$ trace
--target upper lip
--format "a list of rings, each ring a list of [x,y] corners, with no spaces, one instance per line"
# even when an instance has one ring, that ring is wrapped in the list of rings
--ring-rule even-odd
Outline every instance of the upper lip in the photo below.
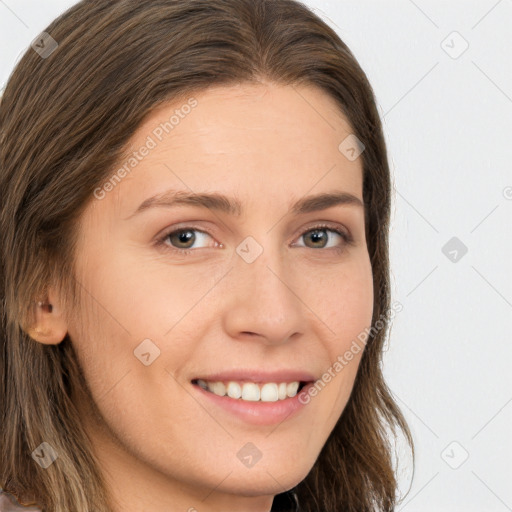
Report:
[[[300,370],[287,369],[271,371],[267,371],[256,369],[234,369],[195,377],[193,380],[203,380],[213,382],[244,381],[248,381],[257,383],[268,382],[280,383],[285,382],[295,382],[293,381],[306,382],[315,381],[316,379],[311,373]]]

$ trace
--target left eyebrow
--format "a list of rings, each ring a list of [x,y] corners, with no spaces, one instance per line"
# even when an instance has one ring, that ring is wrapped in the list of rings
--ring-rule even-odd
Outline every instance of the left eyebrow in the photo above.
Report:
[[[222,212],[237,217],[241,216],[243,209],[241,202],[237,199],[218,193],[192,193],[185,191],[169,190],[163,193],[155,195],[143,201],[134,212],[123,220],[127,220],[142,212],[155,207],[171,207],[179,205],[183,205],[196,206]],[[327,209],[334,206],[345,205],[359,207],[364,209],[364,203],[357,197],[347,192],[333,191],[328,193],[321,193],[301,198],[290,206],[289,211],[294,214],[299,215]]]

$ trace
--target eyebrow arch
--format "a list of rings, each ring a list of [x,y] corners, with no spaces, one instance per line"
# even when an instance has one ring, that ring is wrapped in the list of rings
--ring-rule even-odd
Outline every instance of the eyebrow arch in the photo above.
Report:
[[[142,212],[154,207],[172,207],[178,205],[184,205],[197,206],[225,213],[234,216],[241,216],[243,210],[241,202],[237,199],[233,199],[219,193],[193,193],[185,191],[169,190],[163,193],[155,195],[143,201],[133,213],[123,220],[127,220]],[[347,192],[335,191],[327,193],[321,193],[305,197],[300,199],[290,206],[290,212],[299,215],[327,209],[334,206],[343,205],[354,206],[364,208],[364,203],[357,197]]]

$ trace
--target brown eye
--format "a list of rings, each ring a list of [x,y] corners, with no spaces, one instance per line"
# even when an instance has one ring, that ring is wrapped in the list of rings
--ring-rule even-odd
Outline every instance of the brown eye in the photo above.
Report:
[[[186,226],[178,229],[170,230],[159,238],[157,244],[179,255],[187,255],[199,249],[204,248],[213,247],[207,245],[205,237],[214,238],[207,232],[199,229],[193,226]],[[345,245],[354,243],[351,235],[338,226],[329,226],[321,225],[309,229],[301,234],[299,239],[310,240],[304,245],[298,246],[313,249],[331,249],[338,252],[343,250]],[[222,244],[215,242],[214,247],[222,247]],[[192,247],[202,242],[204,247]]]
[[[189,249],[191,244],[193,245],[196,239],[194,232],[196,230],[180,230],[169,233],[166,237],[167,240],[171,241],[172,245],[179,248]],[[181,245],[183,244],[187,245],[184,247]]]
[[[201,248],[208,248],[206,237],[212,238],[211,235],[206,232],[190,226],[169,231],[158,240],[158,245],[162,245],[170,250],[178,253],[187,254]],[[196,245],[203,243],[203,247],[192,247]]]
[[[320,230],[314,229],[316,230],[309,231],[307,235],[302,235],[306,237],[306,241],[309,238],[312,242],[314,248],[323,248],[327,243],[329,238],[327,234],[327,230],[324,229]]]
[[[342,238],[342,242],[341,246],[351,242],[350,236],[338,227],[317,226],[304,232],[301,236],[305,240],[309,240],[312,242],[306,244],[306,247],[314,249],[318,249],[331,248],[335,249],[340,247],[340,243],[336,244],[336,237]],[[334,241],[334,246],[327,247],[330,241]],[[329,232],[334,234],[329,235]]]

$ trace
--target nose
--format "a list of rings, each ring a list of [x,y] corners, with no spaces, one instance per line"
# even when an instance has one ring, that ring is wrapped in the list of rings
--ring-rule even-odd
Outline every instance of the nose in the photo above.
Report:
[[[230,278],[229,285],[230,293],[228,299],[224,301],[223,326],[226,332],[234,339],[247,340],[251,339],[270,345],[280,345],[299,338],[305,331],[308,314],[306,290],[300,287],[300,282],[304,285],[306,281],[298,278],[297,273],[285,265],[281,256],[275,251],[264,250],[252,263],[248,263],[242,258],[234,257],[234,267],[229,274]]]

